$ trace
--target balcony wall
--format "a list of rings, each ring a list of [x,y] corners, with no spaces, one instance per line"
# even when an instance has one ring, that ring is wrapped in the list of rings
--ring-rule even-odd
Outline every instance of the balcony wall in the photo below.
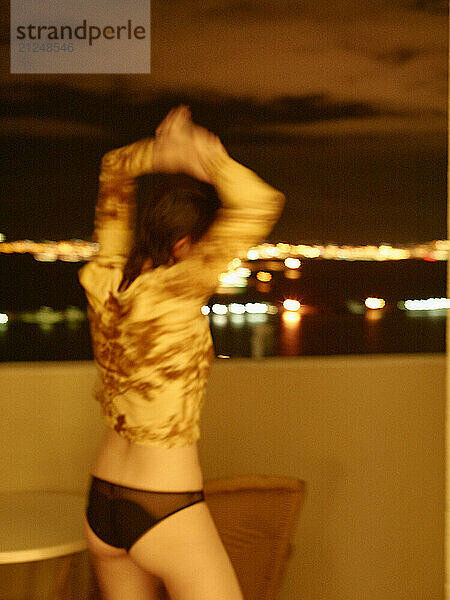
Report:
[[[255,473],[296,476],[307,481],[308,493],[294,541],[294,548],[286,570],[280,600],[442,600],[444,592],[444,505],[445,355],[375,355],[252,360],[217,360],[213,366],[202,421],[201,457],[205,478],[244,473]],[[90,465],[103,429],[98,404],[91,398],[96,369],[92,362],[6,363],[1,368],[2,426],[0,430],[2,469],[0,491],[20,489],[54,489],[86,492]],[[2,567],[0,598],[7,599],[3,586],[19,595],[18,570],[30,566]],[[33,584],[43,586],[42,573]],[[87,562],[78,564],[78,569],[85,569]],[[73,579],[82,582],[81,574]]]

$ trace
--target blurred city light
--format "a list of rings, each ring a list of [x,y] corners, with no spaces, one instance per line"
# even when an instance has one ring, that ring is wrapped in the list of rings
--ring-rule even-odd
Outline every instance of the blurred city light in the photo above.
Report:
[[[419,259],[427,261],[443,261],[448,260],[450,249],[450,240],[434,240],[430,242],[409,245],[405,247],[394,247],[390,244],[384,243],[377,245],[353,246],[346,245],[340,246],[334,243],[309,245],[305,244],[289,244],[281,242],[274,244],[266,243],[250,248],[247,252],[246,260],[269,259],[280,259],[289,260],[285,267],[296,268],[291,260],[297,261],[298,257],[311,258],[319,258],[331,260],[364,261],[396,261],[408,259]],[[31,253],[39,260],[49,260],[56,254],[59,260],[74,261],[90,260],[99,250],[99,244],[78,239],[57,242],[53,241],[35,242],[31,240],[21,240],[6,242],[4,234],[0,234],[0,253]],[[237,268],[241,263],[241,257],[236,257],[230,264],[231,269]]]
[[[284,263],[286,267],[295,269],[299,268],[301,263],[299,259],[289,257],[285,259]]]
[[[247,278],[251,276],[251,271],[249,268],[243,267],[239,267],[236,271],[236,275],[241,278]]]
[[[238,258],[234,258],[228,265],[228,270],[231,271],[238,268],[241,264],[242,261]]]
[[[48,252],[44,253],[38,253],[34,254],[34,257],[37,261],[42,262],[54,262],[59,259],[58,258],[58,254],[55,252]]]
[[[245,309],[247,313],[254,314],[260,314],[267,313],[268,309],[268,305],[264,303],[260,303],[256,302],[257,303],[246,303],[245,305]]]
[[[225,272],[227,273],[222,273],[219,277],[220,284],[225,287],[247,287],[247,281],[245,277],[240,276],[235,272]]]
[[[292,299],[286,299],[283,303],[283,305],[286,311],[288,311],[295,312],[299,310],[301,305],[299,301]]]
[[[225,315],[228,311],[228,310],[226,305],[215,303],[217,304],[213,304],[212,308],[212,312],[217,315]]]
[[[259,271],[256,275],[256,277],[259,281],[264,282],[268,282],[272,280],[272,276],[269,272]]]
[[[429,299],[407,300],[398,304],[399,308],[405,307],[403,308],[410,311],[442,310],[450,308],[450,299],[446,298],[427,298]]]
[[[385,300],[380,298],[369,297],[365,299],[365,304],[367,308],[372,309],[374,310],[383,308],[385,305]]]
[[[364,314],[365,312],[364,304],[358,301],[352,300],[350,300],[346,302],[347,307],[349,311],[350,312],[354,314]]]
[[[86,319],[86,314],[78,307],[70,305],[66,308],[64,312],[65,319],[67,324],[69,328],[74,329],[78,328],[81,322]]]
[[[243,304],[235,303],[231,303],[228,308],[229,308],[229,312],[236,315],[241,315],[245,313],[246,311],[245,307]]]

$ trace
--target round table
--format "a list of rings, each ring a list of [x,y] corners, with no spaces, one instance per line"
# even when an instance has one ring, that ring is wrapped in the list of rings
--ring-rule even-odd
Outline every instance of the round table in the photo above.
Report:
[[[0,564],[6,564],[39,561],[57,557],[63,557],[51,598],[59,598],[74,554],[84,551],[87,547],[83,532],[83,523],[86,500],[85,495],[62,492],[35,491],[24,491],[20,492],[0,492]]]

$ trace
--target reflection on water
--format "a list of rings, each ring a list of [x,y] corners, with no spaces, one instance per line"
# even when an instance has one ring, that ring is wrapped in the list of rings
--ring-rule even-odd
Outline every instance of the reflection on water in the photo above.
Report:
[[[303,313],[293,312],[286,312],[276,315],[240,315],[237,327],[236,316],[214,315],[211,321],[211,328],[217,353],[233,357],[246,357],[261,358],[265,356],[286,356],[390,353],[445,352],[445,333],[446,313],[432,314],[412,315],[398,311],[394,313],[373,311],[364,314],[322,313],[312,311]]]
[[[433,307],[428,300],[424,302],[416,299],[442,298],[446,295],[447,265],[444,261],[431,262],[411,260],[400,263],[384,262],[304,260],[299,269],[296,261],[288,271],[282,261],[266,260],[255,264],[246,289],[223,290],[209,299],[207,310],[217,355],[236,357],[250,357],[315,355],[434,352],[445,352],[445,311],[422,310]],[[42,264],[27,255],[4,256],[2,267],[0,319],[0,361],[27,361],[92,360],[92,354],[88,323],[86,319],[86,296],[76,277],[80,264],[63,263]],[[383,305],[381,310],[370,310],[368,303],[373,307]],[[2,324],[2,316],[11,320]],[[296,311],[300,302],[300,313],[284,311]],[[296,280],[285,276],[295,274]]]
[[[275,329],[273,324],[264,322],[254,324],[251,331],[251,356],[256,359],[262,358],[265,356],[273,355],[274,351],[275,333]]]
[[[297,356],[301,354],[302,330],[301,324],[302,316],[299,312],[285,312],[281,315],[280,332],[279,354],[283,356]]]
[[[351,314],[313,311],[304,313],[292,312],[282,312],[278,314],[210,314],[209,318],[216,354],[233,358],[242,357],[252,357],[256,359],[273,356],[330,355],[388,353],[445,353],[446,312],[438,311],[433,314],[374,311],[369,311],[363,314]],[[89,329],[87,320],[42,323],[15,321],[0,325],[0,358],[1,362],[14,361],[46,361],[93,360]]]

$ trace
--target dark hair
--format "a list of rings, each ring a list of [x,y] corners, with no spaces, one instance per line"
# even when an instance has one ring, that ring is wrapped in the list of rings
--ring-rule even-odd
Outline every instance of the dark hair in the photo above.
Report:
[[[213,222],[219,203],[217,195],[203,192],[201,187],[183,186],[170,189],[157,198],[153,198],[151,193],[142,204],[142,210],[137,212],[133,244],[127,261],[124,268],[121,286],[126,282],[128,286],[138,277],[146,260],[150,258],[152,262],[152,269],[170,262],[173,245],[182,238],[189,235],[193,244],[200,240]]]

